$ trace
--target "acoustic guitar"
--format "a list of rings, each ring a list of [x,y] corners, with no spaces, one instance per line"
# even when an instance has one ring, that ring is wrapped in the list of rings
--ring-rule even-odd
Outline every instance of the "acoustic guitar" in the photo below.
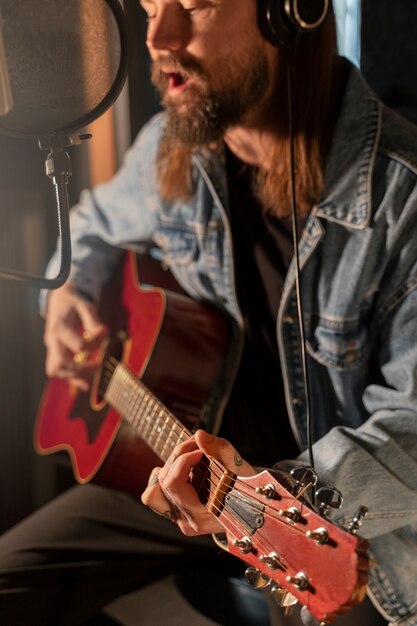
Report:
[[[212,389],[220,385],[224,374],[221,357],[229,343],[230,327],[224,315],[215,309],[195,302],[182,294],[140,286],[134,255],[129,255],[123,269],[119,313],[109,321],[111,338],[103,354],[103,367],[93,380],[89,393],[81,393],[62,380],[50,380],[43,395],[35,427],[35,446],[42,455],[64,449],[69,452],[77,480],[84,482],[94,479],[107,485],[138,494],[144,487],[151,469],[169,457],[174,447],[191,436],[191,428],[198,425],[207,426],[207,415],[220,410]],[[363,600],[366,592],[369,564],[366,540],[330,521],[326,514],[316,511],[307,496],[314,483],[303,483],[282,472],[266,471],[251,477],[240,477],[230,472],[216,460],[205,457],[189,476],[202,502],[224,527],[228,551],[248,564],[247,580],[257,588],[269,585],[275,598],[285,607],[297,601],[307,608],[322,624],[328,624]]]

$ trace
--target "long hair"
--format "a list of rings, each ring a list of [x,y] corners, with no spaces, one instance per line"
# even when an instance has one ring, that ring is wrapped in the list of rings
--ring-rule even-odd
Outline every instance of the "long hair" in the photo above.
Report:
[[[276,85],[276,124],[275,141],[272,147],[268,169],[258,168],[254,185],[254,190],[260,200],[265,211],[279,218],[289,215],[291,209],[290,188],[291,175],[290,158],[287,71],[292,53],[292,75],[294,147],[296,173],[295,177],[297,204],[300,215],[305,215],[320,198],[324,182],[324,161],[335,122],[339,97],[337,65],[335,25],[333,16],[329,15],[326,21],[316,33],[304,36],[292,51],[280,48],[277,52],[279,56],[279,67]],[[191,166],[192,148],[178,144],[167,137],[162,140],[158,154],[157,167],[161,196],[168,200],[188,200],[193,193]]]

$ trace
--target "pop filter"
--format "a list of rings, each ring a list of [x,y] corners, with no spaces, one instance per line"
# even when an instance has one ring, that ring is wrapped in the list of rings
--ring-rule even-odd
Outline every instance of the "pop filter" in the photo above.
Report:
[[[96,119],[111,106],[121,91],[127,72],[127,49],[123,10],[118,0],[0,0],[0,133],[19,137],[38,138],[41,149],[50,148],[47,163],[47,171],[57,189],[62,263],[58,279],[40,279],[20,273],[7,274],[0,269],[0,278],[11,278],[31,283],[36,286],[55,288],[64,283],[69,274],[70,250],[68,220],[68,199],[65,186],[71,171],[69,156],[61,149],[79,142],[77,132]]]

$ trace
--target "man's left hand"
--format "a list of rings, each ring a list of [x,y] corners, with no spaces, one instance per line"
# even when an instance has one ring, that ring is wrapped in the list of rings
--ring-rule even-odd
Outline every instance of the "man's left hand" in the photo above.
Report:
[[[253,467],[242,459],[236,450],[227,440],[210,435],[204,431],[200,430],[191,438],[177,446],[163,467],[154,469],[150,477],[148,485],[141,497],[143,503],[151,508],[154,512],[174,521],[183,533],[188,536],[222,532],[223,528],[214,515],[210,513],[200,501],[197,493],[189,480],[191,470],[199,463],[204,455],[216,459],[230,471],[241,476],[250,476],[256,473]]]

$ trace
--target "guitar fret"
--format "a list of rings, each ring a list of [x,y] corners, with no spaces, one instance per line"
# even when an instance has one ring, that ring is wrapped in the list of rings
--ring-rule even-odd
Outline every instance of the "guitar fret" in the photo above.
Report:
[[[127,376],[125,376],[126,382],[126,390],[125,395],[126,405],[126,409],[125,409],[128,421],[132,423],[134,412],[134,405],[135,407],[137,397],[136,396],[135,389],[131,382]]]
[[[166,439],[163,447],[161,451],[160,455],[163,460],[166,460],[170,455],[172,451],[175,446],[176,445],[171,442],[172,435],[172,431],[175,426],[171,426],[171,429]],[[166,448],[170,445],[170,449],[166,453]]]
[[[141,389],[137,387],[132,385],[133,392],[135,395],[135,400],[132,409],[131,424],[135,429],[139,431],[140,421],[140,409],[142,405],[141,402]]]
[[[169,416],[165,414],[164,410],[160,409],[158,414],[158,418],[159,422],[163,422],[161,426],[157,421],[157,426],[156,430],[158,434],[157,438],[154,444],[154,449],[158,451],[158,456],[161,456],[160,451],[159,453],[160,447],[160,441],[164,434],[165,426],[166,428],[167,421],[169,421]],[[165,416],[165,420],[163,418]]]
[[[147,411],[145,417],[145,424],[143,434],[144,438],[148,443],[152,448],[150,441],[150,434],[152,431],[152,426],[153,426],[151,418],[152,408],[152,397],[148,393],[144,393],[144,401],[146,404]]]
[[[158,436],[157,428],[158,430],[158,424],[155,418],[156,416],[155,406],[155,402],[151,398],[150,404],[149,419],[150,427],[150,431],[148,439],[149,440],[149,444],[155,451],[155,442],[154,438]]]
[[[145,391],[142,387],[136,387],[137,399],[137,406],[135,414],[135,417],[133,425],[142,433],[143,427],[142,423],[145,418],[145,413],[146,405],[144,401]]]
[[[160,455],[165,462],[171,454],[175,444],[171,441],[173,432],[176,428],[176,422],[169,417],[164,425],[164,443],[160,451]]]

